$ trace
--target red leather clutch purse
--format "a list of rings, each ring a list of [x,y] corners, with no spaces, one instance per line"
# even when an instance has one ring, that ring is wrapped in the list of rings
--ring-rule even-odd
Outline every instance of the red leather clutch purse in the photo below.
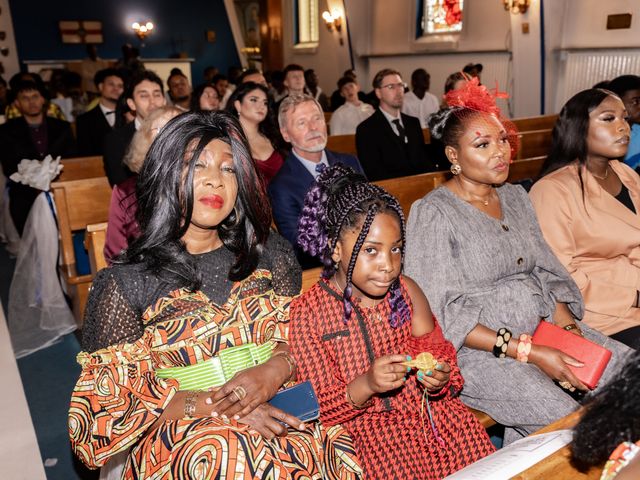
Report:
[[[532,337],[532,343],[536,345],[541,345],[555,348],[571,356],[585,365],[580,368],[569,366],[570,370],[574,373],[579,380],[591,389],[595,388],[599,380],[611,357],[611,352],[607,349],[591,341],[563,329],[546,321],[541,321]]]

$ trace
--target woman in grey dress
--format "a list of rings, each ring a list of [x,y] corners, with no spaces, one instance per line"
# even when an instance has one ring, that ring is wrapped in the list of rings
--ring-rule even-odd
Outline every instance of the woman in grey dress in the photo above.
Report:
[[[510,443],[570,413],[580,405],[573,398],[555,384],[554,379],[566,387],[588,390],[569,369],[568,365],[581,366],[579,362],[556,349],[533,345],[526,361],[515,361],[520,334],[532,335],[542,318],[605,346],[614,354],[599,384],[606,383],[629,351],[627,347],[604,336],[582,324],[583,304],[579,289],[544,241],[528,196],[522,187],[504,183],[508,175],[511,149],[507,132],[496,114],[455,105],[436,114],[430,120],[431,135],[444,141],[446,155],[452,163],[453,178],[412,206],[408,222],[405,270],[425,292],[446,336],[458,350],[459,364],[466,382],[461,396],[467,405],[485,412],[506,427],[505,443]],[[493,353],[501,327],[510,330],[513,336],[507,345],[506,358],[497,358]]]

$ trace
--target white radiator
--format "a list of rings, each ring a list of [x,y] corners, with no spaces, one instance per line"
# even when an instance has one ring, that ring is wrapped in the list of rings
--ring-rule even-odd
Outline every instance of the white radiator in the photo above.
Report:
[[[555,112],[559,112],[566,101],[579,91],[590,88],[595,84],[605,80],[610,80],[620,75],[629,74],[640,75],[640,49],[612,49],[600,50],[565,51],[560,52],[560,68],[557,92],[551,91],[547,93],[555,96]]]

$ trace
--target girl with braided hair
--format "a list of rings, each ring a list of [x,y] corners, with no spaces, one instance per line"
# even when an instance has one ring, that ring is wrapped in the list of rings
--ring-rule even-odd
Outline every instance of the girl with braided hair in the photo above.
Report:
[[[336,165],[324,171],[307,194],[299,225],[299,244],[307,253],[319,257],[324,265],[322,279],[292,303],[290,314],[290,345],[298,366],[298,379],[312,380],[320,403],[320,420],[326,425],[342,424],[352,437],[367,478],[407,478],[440,479],[492,452],[493,448],[483,427],[458,398],[463,382],[452,345],[445,340],[423,293],[412,280],[401,275],[405,230],[403,213],[398,201],[384,190],[343,165]],[[406,363],[423,352],[432,353],[435,366],[416,372]]]

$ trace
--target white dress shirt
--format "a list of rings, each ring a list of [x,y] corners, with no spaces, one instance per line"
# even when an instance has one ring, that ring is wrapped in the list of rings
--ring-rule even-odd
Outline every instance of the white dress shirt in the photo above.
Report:
[[[110,127],[114,128],[116,118],[115,109],[111,110],[100,103],[98,105]]]
[[[300,156],[296,153],[294,149],[292,149],[291,152],[302,164],[311,174],[315,178],[319,177],[320,172],[316,171],[316,166],[321,163],[328,167],[329,165],[325,150],[322,151],[322,156],[319,162],[315,162],[306,159]]]
[[[429,116],[439,110],[440,104],[436,96],[428,92],[425,93],[424,97],[420,100],[412,91],[405,94],[403,103],[402,112],[407,115],[413,116],[419,119],[422,128],[427,128],[428,126],[427,121]]]
[[[346,103],[334,111],[330,120],[330,135],[346,135],[355,134],[358,125],[374,113],[374,108],[368,104],[361,101],[359,106],[349,102]]]

